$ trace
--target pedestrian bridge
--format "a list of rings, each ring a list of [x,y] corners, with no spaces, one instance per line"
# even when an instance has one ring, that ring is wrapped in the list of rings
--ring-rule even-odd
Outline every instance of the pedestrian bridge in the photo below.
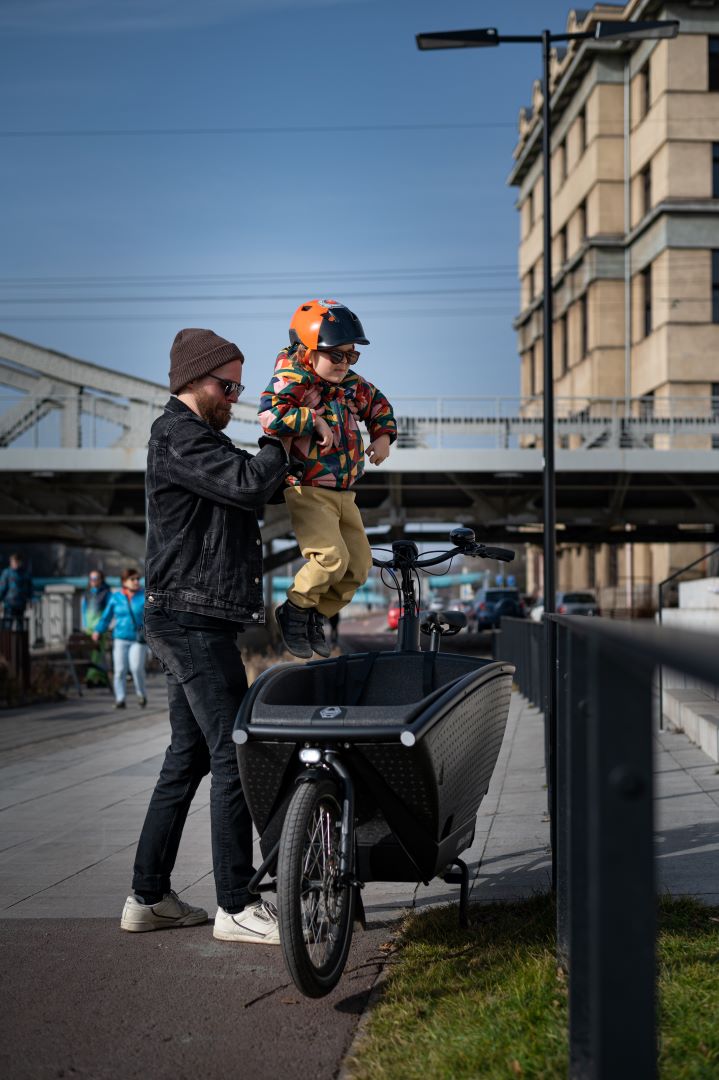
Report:
[[[137,559],[144,553],[144,476],[147,434],[168,396],[166,387],[0,334],[0,540],[11,541],[56,538],[70,544],[116,548]],[[719,479],[717,471],[719,436],[719,401],[675,398],[649,406],[645,400],[558,398],[556,404],[557,525],[565,541],[590,542],[714,539],[719,535]],[[459,521],[475,527],[478,536],[508,543],[542,539],[542,399],[444,396],[394,399],[400,437],[388,461],[378,468],[370,466],[356,491],[366,525],[387,528],[393,537],[411,531],[413,524],[435,522],[443,536],[446,522]],[[240,401],[228,432],[238,445],[256,449],[256,403]],[[268,507],[262,530],[267,542],[288,536],[289,524],[284,508]]]

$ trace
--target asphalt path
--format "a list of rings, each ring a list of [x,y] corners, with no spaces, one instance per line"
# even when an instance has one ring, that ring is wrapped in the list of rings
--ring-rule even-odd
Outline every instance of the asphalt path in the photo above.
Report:
[[[0,853],[6,883],[0,890],[15,917],[0,918],[0,1076],[5,1080],[49,1080],[65,1076],[90,1080],[187,1080],[241,1077],[245,1080],[317,1077],[327,1080],[337,1075],[398,926],[398,921],[375,917],[367,931],[356,929],[346,970],[335,992],[320,1000],[304,998],[289,979],[280,948],[214,941],[211,925],[140,934],[121,932],[118,918],[127,887],[131,857],[149,789],[155,778],[166,737],[164,681],[148,680],[149,708],[118,718],[109,695],[86,694],[57,704],[7,711],[0,734],[4,791]],[[200,792],[183,840],[188,866],[184,884],[198,878],[199,895],[184,895],[214,913],[209,854],[208,794]],[[36,889],[39,905],[21,918],[27,899]],[[387,648],[392,635],[381,634],[370,647]],[[102,792],[96,802],[82,792],[94,783]],[[361,624],[371,637],[379,618]],[[66,858],[57,855],[66,845],[76,850]]]
[[[105,919],[33,919],[0,921],[0,947],[2,951],[2,1007],[0,1011],[0,1072],[5,1080],[55,1080],[62,1077],[89,1080],[184,1080],[308,1078],[336,1076],[383,960],[390,931],[382,925],[356,932],[348,966],[339,986],[323,1000],[305,999],[288,979],[280,948],[219,942],[212,938],[211,925],[138,934],[120,932],[117,918]]]
[[[410,883],[369,883],[364,893],[370,929],[356,929],[346,971],[334,993],[315,1001],[302,996],[288,977],[280,948],[214,941],[211,925],[132,935],[119,929],[120,910],[127,891],[136,839],[167,740],[166,700],[163,679],[148,679],[148,707],[118,717],[107,694],[72,696],[65,702],[7,711],[0,726],[0,1054],[1,1080],[54,1080],[60,1076],[92,1080],[196,1080],[337,1077],[372,989],[385,963],[402,914],[410,907],[456,899],[456,887],[435,881],[427,888]],[[173,881],[182,897],[215,913],[209,842],[209,784],[204,780],[189,816]],[[386,613],[377,611],[364,618],[342,620],[341,645],[345,650],[393,648],[395,636],[385,629]],[[478,846],[493,819],[491,802],[485,828],[478,828]]]

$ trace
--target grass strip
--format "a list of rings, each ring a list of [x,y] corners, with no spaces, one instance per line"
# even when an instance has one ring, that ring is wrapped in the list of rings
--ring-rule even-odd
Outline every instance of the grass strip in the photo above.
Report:
[[[345,1074],[353,1080],[507,1080],[517,1076],[537,1080],[564,1080],[567,1074],[567,983],[555,960],[555,912],[551,897],[538,896],[525,901],[472,906],[470,930],[459,929],[456,906],[435,908],[407,919],[389,963],[389,974],[358,1046],[345,1064]],[[719,908],[710,908],[690,900],[661,899],[659,909],[660,1080],[708,1080],[719,1076]]]

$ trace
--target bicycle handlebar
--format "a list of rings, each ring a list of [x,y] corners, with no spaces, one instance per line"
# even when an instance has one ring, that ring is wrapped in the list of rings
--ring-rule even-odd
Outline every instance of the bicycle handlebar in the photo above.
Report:
[[[384,561],[373,557],[372,562],[375,567],[387,569],[420,569],[436,565],[450,560],[458,555],[465,555],[507,562],[511,562],[515,557],[515,552],[510,550],[496,547],[488,547],[480,543],[473,543],[455,547],[432,558],[421,559],[418,555],[414,557],[405,550],[394,552],[392,558]]]

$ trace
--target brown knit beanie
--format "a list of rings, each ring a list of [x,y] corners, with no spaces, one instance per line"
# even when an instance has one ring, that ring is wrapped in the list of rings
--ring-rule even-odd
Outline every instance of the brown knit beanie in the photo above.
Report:
[[[189,328],[178,331],[170,351],[171,366],[169,374],[170,392],[174,394],[191,381],[203,377],[231,360],[238,359],[244,362],[244,356],[237,346],[207,329]]]

